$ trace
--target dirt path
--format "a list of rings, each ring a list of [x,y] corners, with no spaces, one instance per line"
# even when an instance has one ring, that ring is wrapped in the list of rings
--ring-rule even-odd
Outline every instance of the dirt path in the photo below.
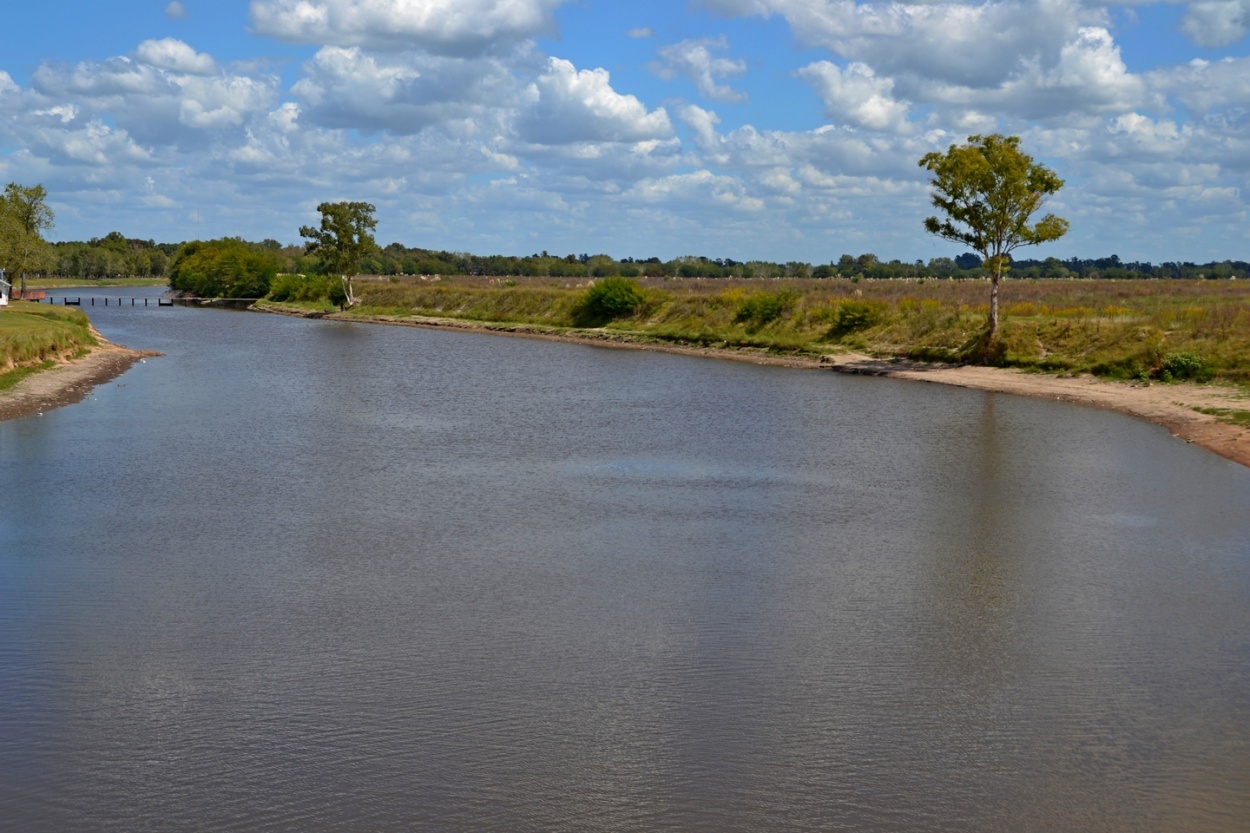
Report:
[[[161,355],[151,351],[136,351],[108,342],[96,334],[101,343],[86,356],[34,374],[24,379],[11,389],[0,392],[0,421],[28,417],[58,407],[78,402],[85,398],[93,388],[117,378],[135,363],[147,357]]]

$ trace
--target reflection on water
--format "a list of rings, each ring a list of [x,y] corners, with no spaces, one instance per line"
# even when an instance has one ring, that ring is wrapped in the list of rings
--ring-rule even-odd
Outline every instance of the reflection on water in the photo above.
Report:
[[[0,826],[17,830],[527,830],[1234,831],[1250,817],[1250,479],[1245,471],[1131,419],[1052,403],[897,382],[490,337],[194,310],[96,308],[92,317],[113,340],[165,352],[77,405],[0,428],[0,673]]]

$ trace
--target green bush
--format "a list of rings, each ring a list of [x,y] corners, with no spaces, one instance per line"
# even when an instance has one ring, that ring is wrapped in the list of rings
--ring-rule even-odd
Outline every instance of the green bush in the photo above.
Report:
[[[760,291],[753,293],[742,300],[737,310],[736,321],[758,328],[778,319],[792,307],[797,297],[796,293],[785,291],[774,293]]]
[[[622,277],[609,277],[592,284],[582,296],[575,315],[581,324],[599,324],[634,313],[646,300],[645,293],[635,280]]]
[[[1210,366],[1198,355],[1186,352],[1166,354],[1158,373],[1158,377],[1163,381],[1184,380],[1203,382],[1209,381],[1213,378],[1214,374]]]
[[[337,304],[344,293],[340,279],[324,275],[282,274],[275,277],[270,286],[269,299],[276,302],[309,302],[330,301]]]
[[[879,302],[865,301],[846,301],[839,306],[836,315],[836,321],[830,332],[831,337],[840,338],[848,334],[868,329],[881,323],[885,317],[885,306]]]

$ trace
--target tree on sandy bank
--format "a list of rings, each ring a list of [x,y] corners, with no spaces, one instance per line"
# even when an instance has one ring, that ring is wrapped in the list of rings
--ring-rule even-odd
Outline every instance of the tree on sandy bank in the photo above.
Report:
[[[304,226],[300,228],[300,235],[309,240],[305,252],[318,255],[327,273],[339,274],[343,293],[341,306],[350,307],[358,303],[353,291],[353,278],[358,271],[361,260],[378,249],[372,233],[376,226],[374,205],[363,202],[344,202],[322,203],[316,208],[322,214],[319,228]]]
[[[987,342],[993,342],[998,330],[998,293],[1001,277],[1009,268],[1009,253],[1019,246],[1039,244],[1057,239],[1067,232],[1069,223],[1064,219],[1049,213],[1031,227],[1028,221],[1049,196],[1057,192],[1064,183],[1056,174],[1019,149],[1020,138],[996,134],[988,136],[973,135],[965,145],[951,145],[945,154],[929,153],[918,164],[934,174],[932,204],[946,215],[945,221],[930,216],[923,221],[926,230],[940,237],[968,245],[981,255],[991,278],[991,296]]]

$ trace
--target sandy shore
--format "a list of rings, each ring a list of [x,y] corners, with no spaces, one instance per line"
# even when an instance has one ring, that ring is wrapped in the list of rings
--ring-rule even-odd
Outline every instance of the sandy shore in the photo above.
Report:
[[[850,374],[879,376],[958,386],[996,392],[1041,397],[1104,408],[1146,420],[1163,427],[1177,437],[1200,446],[1237,463],[1250,467],[1250,429],[1221,422],[1214,416],[1197,412],[1195,407],[1250,411],[1250,393],[1236,388],[1213,385],[1128,383],[1102,380],[1088,375],[1070,378],[991,367],[940,365],[894,360],[880,360],[857,354],[826,355],[821,357],[772,355],[758,350],[689,347],[636,341],[611,331],[573,336],[524,326],[486,325],[453,319],[417,317],[367,317],[331,314],[332,319],[485,332],[555,341],[734,360],[760,364],[829,370]]]
[[[1089,376],[1066,378],[1006,369],[969,366],[946,366],[876,360],[860,356],[834,358],[834,369],[840,372],[882,376],[1014,394],[1033,396],[1100,407],[1144,419],[1165,428],[1177,437],[1200,446],[1237,463],[1250,467],[1250,429],[1221,422],[1214,416],[1198,412],[1195,407],[1250,411],[1250,394],[1243,390],[1215,385],[1128,383],[1102,380]]]
[[[0,421],[28,417],[58,407],[79,402],[95,387],[113,380],[143,358],[161,354],[150,351],[136,351],[108,342],[96,333],[99,345],[84,357],[63,363],[25,378],[14,387],[0,392]]]

